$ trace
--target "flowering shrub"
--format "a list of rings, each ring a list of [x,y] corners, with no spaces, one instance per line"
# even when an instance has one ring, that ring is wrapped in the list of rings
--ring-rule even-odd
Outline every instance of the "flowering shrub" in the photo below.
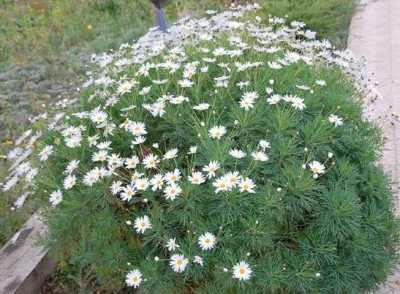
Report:
[[[353,293],[375,289],[389,274],[396,256],[398,222],[393,215],[392,196],[387,176],[374,163],[383,144],[379,128],[362,118],[362,106],[376,99],[377,94],[364,75],[361,64],[347,52],[335,51],[328,41],[316,41],[314,32],[306,30],[300,21],[286,25],[284,19],[270,18],[267,26],[257,16],[257,4],[234,8],[220,15],[208,10],[209,17],[198,20],[183,18],[164,35],[154,29],[133,45],[124,44],[117,52],[93,58],[99,63],[99,69],[86,83],[82,98],[69,112],[57,115],[37,143],[39,168],[33,168],[25,159],[22,148],[14,150],[15,173],[2,189],[9,190],[22,178],[35,178],[36,194],[44,203],[46,219],[50,227],[49,244],[61,251],[74,263],[91,268],[101,284],[107,289],[140,288],[141,293]]]

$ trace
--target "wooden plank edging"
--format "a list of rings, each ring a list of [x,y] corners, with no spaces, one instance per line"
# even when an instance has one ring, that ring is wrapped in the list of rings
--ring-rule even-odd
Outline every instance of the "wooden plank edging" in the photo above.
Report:
[[[36,245],[38,235],[44,235],[47,231],[47,227],[42,221],[39,213],[35,213],[24,225],[0,250],[0,293],[5,294],[30,294],[38,293],[44,281],[51,271],[56,267],[57,263],[56,259],[48,255],[48,251],[44,248]]]

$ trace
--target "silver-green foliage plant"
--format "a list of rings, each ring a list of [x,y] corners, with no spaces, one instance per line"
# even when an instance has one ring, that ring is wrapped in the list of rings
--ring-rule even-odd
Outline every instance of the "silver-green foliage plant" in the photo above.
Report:
[[[186,18],[173,25],[167,35],[154,29],[136,43],[123,45],[114,53],[96,57],[99,67],[86,84],[80,100],[71,110],[57,116],[39,140],[40,171],[35,174],[36,197],[41,197],[50,231],[48,238],[49,244],[61,251],[74,263],[92,270],[100,284],[107,289],[139,288],[141,293],[355,293],[374,289],[385,280],[397,259],[398,223],[394,216],[389,179],[376,164],[383,142],[379,128],[362,117],[363,106],[376,98],[376,93],[365,77],[362,65],[347,52],[337,51],[326,41],[316,41],[314,32],[306,30],[301,22],[286,24],[284,19],[274,18],[265,21],[257,17],[258,4],[235,7],[220,14],[208,10],[207,17],[198,20]],[[31,165],[22,168],[19,161],[16,182],[31,170]],[[10,189],[16,183],[6,183],[4,189]]]

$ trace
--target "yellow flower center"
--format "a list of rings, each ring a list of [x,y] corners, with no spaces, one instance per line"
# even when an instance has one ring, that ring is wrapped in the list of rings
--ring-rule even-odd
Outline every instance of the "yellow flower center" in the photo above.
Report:
[[[245,274],[245,269],[240,269],[239,272],[241,275]]]
[[[246,183],[243,187],[244,190],[248,190],[249,189],[249,185],[246,185]]]
[[[138,283],[138,277],[134,277],[133,276],[132,281],[136,283],[137,281]]]
[[[141,226],[143,229],[146,225],[146,223],[144,222],[143,223],[142,221]]]
[[[205,242],[206,243],[208,244],[212,241],[210,239],[206,239]]]
[[[182,265],[183,263],[184,262],[180,259],[179,260],[178,259],[176,263],[178,264],[176,265]]]

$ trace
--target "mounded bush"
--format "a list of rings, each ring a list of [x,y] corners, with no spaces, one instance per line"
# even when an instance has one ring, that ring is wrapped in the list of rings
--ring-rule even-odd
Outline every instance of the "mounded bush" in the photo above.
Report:
[[[74,264],[91,270],[100,284],[107,290],[140,289],[140,293],[357,293],[374,289],[387,278],[397,258],[398,222],[394,217],[389,177],[375,164],[383,147],[382,133],[375,124],[362,118],[363,104],[375,98],[373,89],[363,75],[362,65],[347,52],[335,51],[328,41],[320,41],[299,22],[285,23],[285,19],[273,18],[264,21],[256,16],[257,5],[249,5],[218,14],[208,10],[207,17],[197,20],[186,18],[174,25],[166,36],[154,30],[132,45],[124,44],[117,52],[93,58],[100,65],[86,84],[80,100],[70,111],[56,116],[35,146],[39,149],[40,171],[36,177],[37,197],[42,200],[49,229],[48,244]],[[19,161],[16,182],[26,177],[32,167],[22,168]],[[10,189],[14,184],[10,181],[3,189]]]

